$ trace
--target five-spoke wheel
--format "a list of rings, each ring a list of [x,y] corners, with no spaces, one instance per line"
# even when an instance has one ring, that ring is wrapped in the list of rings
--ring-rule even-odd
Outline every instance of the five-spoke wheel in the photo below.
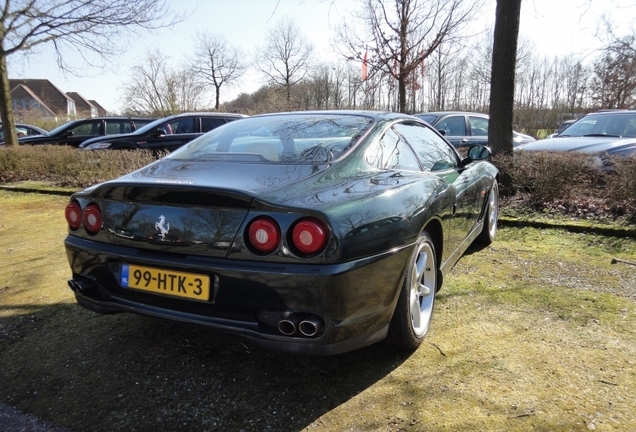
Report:
[[[438,269],[435,251],[432,238],[424,231],[418,239],[414,250],[411,256],[406,276],[390,326],[388,340],[399,348],[415,349],[419,346],[429,330],[433,313],[437,283]]]

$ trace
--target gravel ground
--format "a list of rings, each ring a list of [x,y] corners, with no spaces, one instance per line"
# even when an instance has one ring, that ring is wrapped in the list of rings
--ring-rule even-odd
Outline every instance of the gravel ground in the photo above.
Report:
[[[36,416],[22,412],[10,406],[0,403],[0,430],[4,432],[68,432],[68,429],[63,428],[46,421]]]

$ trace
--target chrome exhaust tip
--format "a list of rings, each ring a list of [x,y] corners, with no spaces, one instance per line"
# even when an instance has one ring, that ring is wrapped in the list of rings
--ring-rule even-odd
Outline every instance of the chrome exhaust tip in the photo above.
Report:
[[[281,319],[278,323],[278,328],[281,333],[288,336],[293,335],[296,331],[300,320],[298,316],[294,314],[290,314],[285,318]]]
[[[299,331],[305,336],[310,337],[314,336],[322,330],[323,324],[322,320],[316,316],[312,316],[307,318],[306,318],[299,323]]]

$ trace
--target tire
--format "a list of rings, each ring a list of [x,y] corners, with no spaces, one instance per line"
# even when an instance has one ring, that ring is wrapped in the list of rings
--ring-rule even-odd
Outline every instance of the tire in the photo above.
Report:
[[[476,240],[477,243],[484,245],[489,245],[494,241],[497,229],[498,216],[499,212],[499,199],[498,184],[496,180],[494,180],[493,185],[489,193],[487,205],[484,217],[484,221],[482,230]]]
[[[432,239],[426,232],[422,232],[418,239],[414,250],[410,258],[404,281],[389,328],[387,341],[396,347],[402,349],[414,350],[419,347],[427,334],[430,327],[434,307],[438,278],[438,268],[435,250]]]

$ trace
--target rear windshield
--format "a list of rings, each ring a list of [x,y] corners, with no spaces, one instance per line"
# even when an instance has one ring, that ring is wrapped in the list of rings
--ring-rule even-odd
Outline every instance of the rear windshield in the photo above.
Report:
[[[209,160],[295,164],[328,162],[336,159],[354,145],[357,141],[373,124],[373,119],[360,115],[336,114],[282,114],[267,116],[245,118],[222,126],[198,138],[166,157],[181,160]]]

